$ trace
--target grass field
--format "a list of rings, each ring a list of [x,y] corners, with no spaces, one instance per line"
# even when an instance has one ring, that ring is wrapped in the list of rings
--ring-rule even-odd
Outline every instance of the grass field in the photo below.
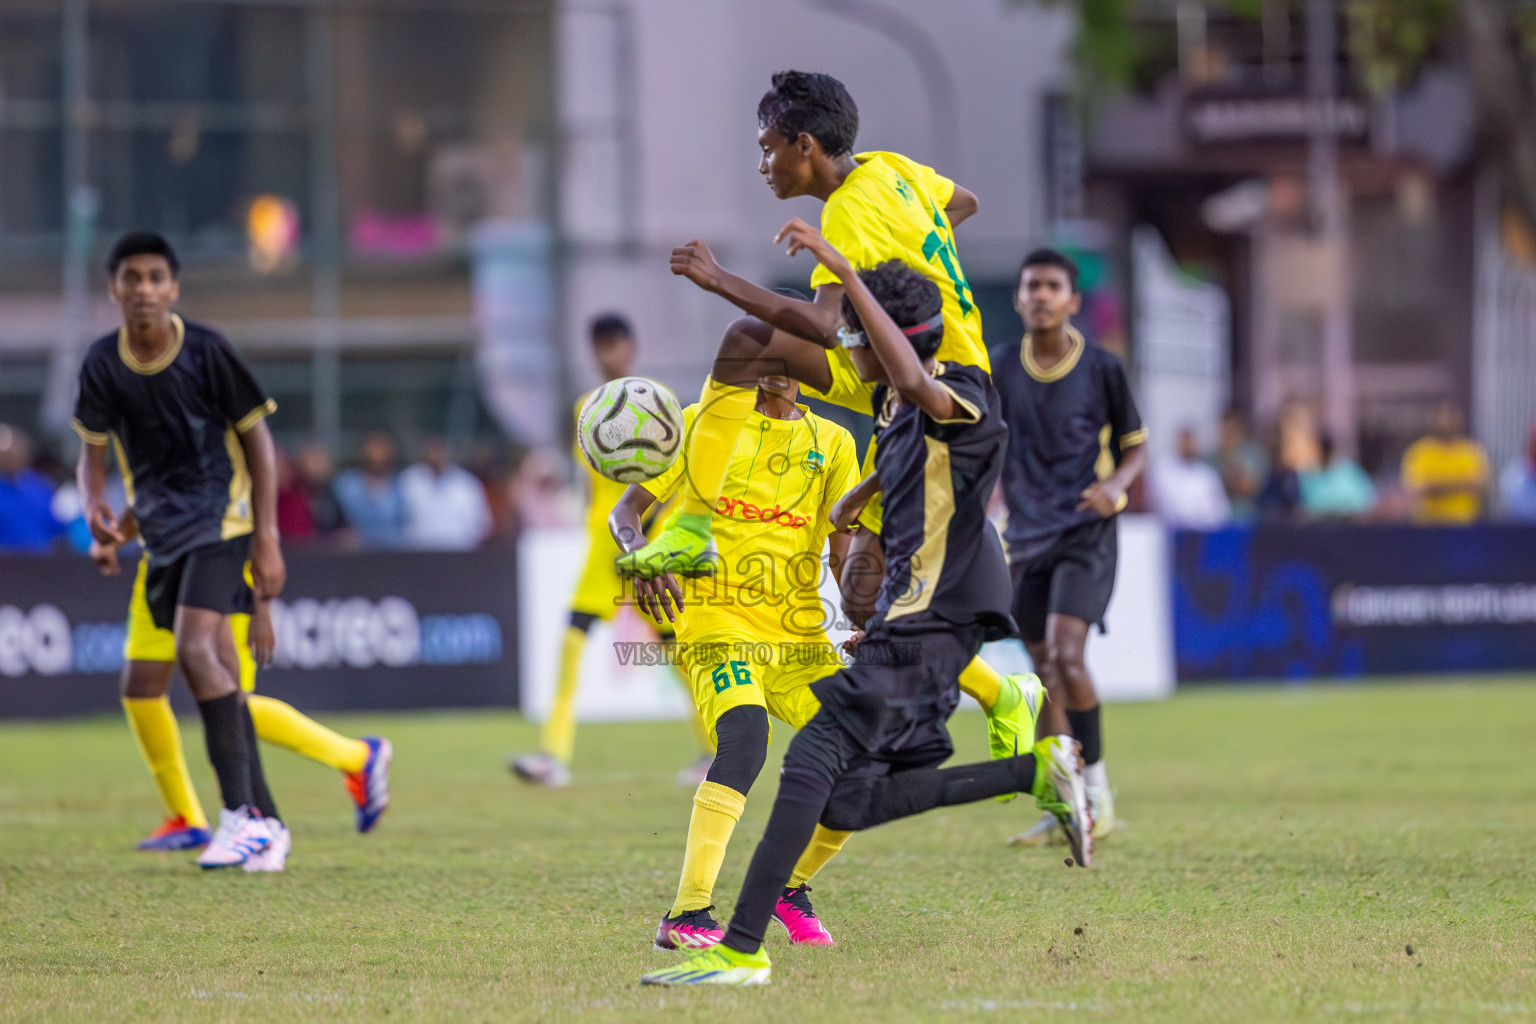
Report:
[[[683,724],[583,728],[575,787],[553,792],[524,789],[503,770],[505,752],[530,745],[532,727],[502,713],[337,718],[349,731],[384,731],[396,743],[395,803],[375,835],[357,837],[338,777],[281,751],[268,751],[269,774],[296,841],[287,875],[201,874],[186,855],[136,854],[130,844],[159,819],[151,786],[121,720],[0,725],[0,1021],[231,1020],[544,1020],[895,1021],[940,1019],[1133,1021],[1516,1020],[1536,1017],[1536,685],[1501,683],[1191,692],[1167,703],[1108,710],[1109,766],[1129,828],[1104,845],[1094,871],[1066,870],[1060,850],[1010,850],[1002,841],[1033,818],[1024,802],[950,809],[860,835],[816,882],[816,904],[839,942],[834,950],[792,950],[773,932],[774,984],[765,990],[642,990],[635,979],[667,956],[650,950],[651,931],[673,892],[691,794],[670,781],[690,749]],[[771,801],[776,750],[736,835],[716,899],[728,910]],[[982,754],[981,717],[962,713],[952,724],[963,757]],[[215,793],[190,722],[188,744],[205,802]]]

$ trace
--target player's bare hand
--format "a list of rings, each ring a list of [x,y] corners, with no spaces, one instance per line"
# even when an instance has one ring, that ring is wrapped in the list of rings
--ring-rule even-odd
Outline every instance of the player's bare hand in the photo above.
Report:
[[[775,236],[774,243],[787,243],[786,253],[791,256],[803,250],[809,251],[821,263],[840,278],[852,269],[845,257],[826,241],[817,229],[800,218],[796,217],[787,222]]]
[[[683,610],[683,591],[675,576],[671,573],[664,573],[661,577],[653,579],[635,579],[637,602],[643,612],[659,624],[663,622],[663,614],[669,623],[675,623]]]
[[[670,258],[670,269],[673,274],[685,277],[705,290],[714,290],[719,284],[721,269],[707,246],[701,240],[693,239],[683,245],[673,249]]]
[[[859,646],[866,636],[866,632],[863,629],[854,631],[843,643],[842,648],[845,653],[851,656],[855,654]]]
[[[267,599],[257,599],[250,622],[249,641],[252,653],[258,665],[265,667],[272,663],[276,647],[276,634],[271,612],[271,601]]]
[[[253,537],[250,549],[251,570],[256,598],[260,600],[268,600],[280,596],[286,584],[286,567],[277,537],[269,534],[258,534]]]
[[[1125,498],[1125,489],[1111,481],[1097,481],[1082,492],[1080,501],[1077,507],[1079,511],[1092,510],[1102,518],[1109,518],[1117,512]]]
[[[854,527],[859,516],[867,505],[869,498],[857,489],[846,494],[833,505],[829,517],[834,529],[839,532],[846,531]]]
[[[121,571],[117,545],[103,544],[93,539],[89,549],[89,556],[103,576],[112,577],[120,575]]]
[[[93,539],[99,543],[117,546],[124,544],[127,539],[123,533],[116,517],[109,506],[103,502],[91,508],[87,516],[87,522]]]

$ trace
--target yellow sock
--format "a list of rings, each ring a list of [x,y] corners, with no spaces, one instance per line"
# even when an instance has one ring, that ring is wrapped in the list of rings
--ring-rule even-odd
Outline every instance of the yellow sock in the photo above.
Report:
[[[576,727],[575,704],[581,662],[587,636],[584,631],[574,626],[568,626],[563,639],[558,673],[555,699],[541,731],[540,750],[554,757],[563,764],[570,764],[573,757]]]
[[[248,705],[258,738],[285,748],[305,757],[338,770],[349,773],[360,771],[366,766],[370,748],[362,740],[346,737],[320,724],[284,702],[252,693],[248,698]]]
[[[792,888],[805,884],[821,870],[836,854],[852,834],[851,832],[835,831],[818,824],[810,842],[796,866],[787,885]]]
[[[145,699],[123,698],[122,702],[130,727],[136,738],[142,755],[154,779],[169,813],[182,818],[192,827],[208,828],[208,821],[192,784],[184,757],[179,728],[167,696]]]
[[[745,795],[723,785],[706,781],[700,784],[695,794],[682,872],[675,902],[668,915],[674,917],[685,911],[700,909],[711,905],[713,888],[722,865],[728,842],[745,806]]]
[[[960,674],[959,685],[962,691],[977,700],[985,711],[990,715],[1000,696],[1001,677],[988,663],[978,656],[972,660]]]
[[[687,442],[687,471],[690,485],[684,488],[680,511],[684,514],[710,516],[719,497],[738,435],[756,402],[756,387],[744,388],[721,383],[710,376],[703,386],[697,415]]]
[[[246,694],[253,693],[256,679],[257,667],[254,655],[250,647],[249,636],[251,616],[247,614],[233,614],[229,618],[236,649],[240,672],[239,685]]]

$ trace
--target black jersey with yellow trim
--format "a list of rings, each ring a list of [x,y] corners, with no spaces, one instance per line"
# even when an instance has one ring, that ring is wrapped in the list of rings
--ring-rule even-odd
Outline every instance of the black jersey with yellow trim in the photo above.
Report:
[[[883,384],[874,393],[876,450],[875,463],[883,491],[883,540],[887,568],[877,606],[877,622],[914,624],[925,617],[956,625],[980,624],[989,640],[1017,634],[1010,614],[1011,586],[1000,540],[986,516],[986,506],[1001,471],[1007,436],[996,393],[984,368],[944,361],[935,365],[934,376],[953,394],[959,415],[946,421],[933,418]]]
[[[101,337],[89,347],[82,366],[73,427],[87,444],[114,445],[144,543],[152,561],[173,561],[196,547],[248,534],[254,529],[251,480],[240,436],[277,408],[228,341],[217,330],[172,315],[177,338],[168,351],[148,364],[135,359],[123,330]]]
[[[1046,370],[1036,362],[1028,334],[1019,345],[995,349],[992,356],[993,376],[1010,437],[1003,481],[1009,516],[1006,537],[1010,561],[1027,559],[1048,548],[1065,530],[1100,518],[1092,509],[1078,510],[1082,492],[1096,481],[1109,477],[1121,462],[1123,450],[1144,442],[1147,437],[1124,370],[1118,358],[1069,327],[1071,346],[1065,357]]]

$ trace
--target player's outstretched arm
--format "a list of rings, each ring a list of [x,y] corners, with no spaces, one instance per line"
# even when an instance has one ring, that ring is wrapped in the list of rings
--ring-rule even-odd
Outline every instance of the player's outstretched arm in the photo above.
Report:
[[[651,493],[639,485],[630,485],[608,515],[608,524],[615,543],[626,553],[645,546],[647,539],[644,532],[643,517],[657,500]],[[653,579],[634,578],[637,602],[642,612],[661,624],[664,614],[668,622],[674,622],[683,609],[683,592],[673,573],[664,573],[661,577]]]
[[[256,600],[269,600],[280,595],[286,583],[286,568],[281,551],[276,514],[277,480],[275,446],[265,419],[261,418],[239,434],[240,440],[252,480],[253,532],[250,551],[251,568]]]
[[[979,199],[975,194],[964,188],[956,185],[952,196],[945,208],[945,212],[949,219],[951,227],[956,227],[979,211]]]
[[[932,377],[910,344],[845,258],[823,238],[817,230],[799,218],[793,218],[778,234],[775,241],[788,241],[790,254],[806,249],[842,281],[864,327],[870,346],[884,369],[890,384],[904,400],[910,401],[936,420],[957,419],[957,405],[951,392]]]
[[[832,284],[818,288],[814,301],[808,302],[772,291],[729,272],[720,267],[703,241],[695,239],[671,251],[670,268],[675,275],[686,277],[705,290],[721,296],[745,312],[778,329],[829,348],[835,344],[835,334],[840,321],[841,288]]]

